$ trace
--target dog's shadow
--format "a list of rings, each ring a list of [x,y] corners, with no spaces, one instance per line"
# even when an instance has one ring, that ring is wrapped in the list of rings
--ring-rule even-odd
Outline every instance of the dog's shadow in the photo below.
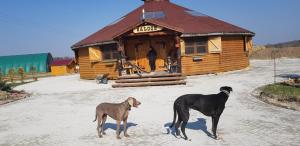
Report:
[[[115,123],[105,123],[104,128],[104,130],[109,129],[116,130],[117,128],[117,124]],[[127,125],[127,129],[130,129],[128,128],[133,127],[139,125],[134,123],[128,122]],[[121,133],[124,129],[124,127],[122,123],[120,126],[120,131]]]
[[[213,138],[213,135],[209,132],[208,132],[206,124],[206,120],[202,118],[198,118],[197,121],[193,122],[189,122],[186,126],[187,129],[197,130],[201,130],[208,136],[212,138]],[[167,133],[165,134],[169,134],[171,133],[174,137],[178,137],[176,135],[175,127],[174,129],[175,125],[171,128],[168,127],[173,123],[167,123],[163,126],[166,127]],[[179,129],[180,131],[180,126]]]

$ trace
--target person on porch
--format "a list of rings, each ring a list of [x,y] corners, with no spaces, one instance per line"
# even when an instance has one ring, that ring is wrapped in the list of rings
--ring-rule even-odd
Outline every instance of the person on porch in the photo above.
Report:
[[[151,67],[151,72],[154,72],[156,68],[155,64],[157,56],[157,54],[155,50],[152,46],[150,46],[150,50],[147,55],[149,61],[150,69]]]

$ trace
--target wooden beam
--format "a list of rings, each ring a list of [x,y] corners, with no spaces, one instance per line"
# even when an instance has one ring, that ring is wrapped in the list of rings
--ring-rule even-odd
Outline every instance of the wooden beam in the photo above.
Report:
[[[127,79],[117,80],[114,82],[119,83],[131,83],[146,82],[153,82],[168,81],[173,81],[184,80],[187,78],[185,77],[164,77],[162,78],[150,78],[134,79]]]
[[[173,33],[166,32],[162,31],[164,32],[159,32],[145,33],[137,33],[139,34],[135,33],[130,33],[126,36],[144,36],[142,35],[154,36],[169,35],[173,35]]]
[[[167,82],[150,82],[134,83],[129,83],[113,84],[112,86],[113,88],[128,87],[136,87],[151,86],[158,86],[173,85],[185,85],[186,83],[186,81],[169,81]]]

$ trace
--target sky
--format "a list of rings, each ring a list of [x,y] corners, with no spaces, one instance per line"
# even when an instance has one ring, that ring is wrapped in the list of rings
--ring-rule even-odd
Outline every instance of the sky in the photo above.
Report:
[[[40,53],[50,52],[55,57],[74,56],[73,52],[70,48],[72,45],[104,27],[130,12],[144,3],[140,0],[0,0],[0,56],[9,55]],[[170,0],[171,2],[222,20],[247,29],[257,34],[254,38],[254,43],[258,45],[282,42],[294,40],[300,40],[300,0],[208,0]]]

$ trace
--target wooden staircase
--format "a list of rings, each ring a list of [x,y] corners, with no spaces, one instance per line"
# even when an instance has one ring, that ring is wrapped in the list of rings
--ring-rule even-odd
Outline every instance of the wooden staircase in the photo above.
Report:
[[[164,74],[144,74],[140,75],[140,76],[135,74],[133,75],[127,75],[118,77],[114,84],[112,86],[113,88],[130,87],[135,87],[152,86],[156,86],[175,85],[185,85],[186,83],[185,78],[186,80],[186,77],[179,73],[175,73],[169,74],[170,73],[166,73]]]

